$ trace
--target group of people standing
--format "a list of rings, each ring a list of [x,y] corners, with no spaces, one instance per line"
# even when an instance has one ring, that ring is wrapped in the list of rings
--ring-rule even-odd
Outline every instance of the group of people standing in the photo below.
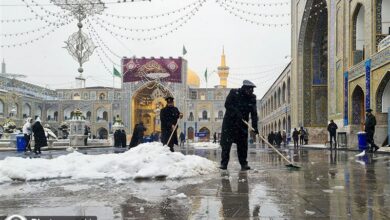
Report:
[[[294,130],[292,133],[292,136],[294,144],[294,148],[298,148],[300,144],[301,145],[307,145],[308,143],[309,138],[309,134],[307,130],[302,127],[301,126],[299,132],[295,127]]]
[[[127,142],[127,137],[126,133],[124,129],[119,129],[114,132],[114,147],[119,147],[126,148]]]
[[[26,141],[25,152],[29,151],[30,152],[34,151],[33,152],[38,155],[39,154],[41,154],[41,147],[46,146],[47,146],[47,139],[44,128],[43,127],[41,123],[41,121],[39,117],[38,116],[35,120],[35,121],[31,118],[27,118],[25,123],[22,129],[23,134]],[[32,136],[34,139],[34,150],[31,149],[31,144]]]
[[[272,130],[268,135],[267,139],[270,144],[275,145],[278,147],[281,147],[282,142],[285,147],[287,144],[287,139],[286,132],[284,131],[279,131],[274,133]]]

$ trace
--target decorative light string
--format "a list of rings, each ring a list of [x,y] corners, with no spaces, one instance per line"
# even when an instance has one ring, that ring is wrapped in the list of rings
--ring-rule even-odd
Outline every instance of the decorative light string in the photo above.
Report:
[[[45,16],[42,16],[33,9],[33,7],[31,7],[25,0],[21,0],[27,5],[25,6],[31,10],[29,11],[35,14],[35,15],[48,24],[57,24],[53,22],[46,19]]]
[[[91,37],[97,41],[101,41],[99,42],[112,54],[116,57],[120,59],[123,57],[119,55],[112,51],[106,44],[98,34],[98,33],[93,26],[89,21],[88,19],[86,23],[87,24],[87,28]]]
[[[185,6],[181,8],[171,11],[160,14],[155,15],[141,16],[127,16],[117,15],[108,13],[104,13],[101,15],[108,17],[116,18],[120,19],[137,20],[150,19],[154,19],[162,17],[167,16],[178,13],[182,11],[186,11],[186,10],[191,8],[196,5],[200,2],[205,2],[205,0],[199,0],[201,1],[196,1]]]
[[[197,10],[202,6],[202,2],[191,11],[189,13],[182,16],[177,19],[166,24],[151,28],[128,28],[114,24],[112,23],[99,18],[95,18],[101,23],[117,29],[122,30],[133,32],[149,32],[161,30],[161,29],[166,28],[178,23],[182,20],[184,19],[191,14],[193,14],[194,9],[195,10]]]
[[[118,0],[114,1],[104,2],[105,5],[110,4],[119,4],[128,3],[145,2],[151,2],[151,0]],[[10,7],[15,6],[24,6],[20,4],[0,4],[0,6],[6,7],[6,6]],[[49,3],[39,3],[41,4],[37,4],[37,6],[54,6],[53,4]],[[64,2],[63,4],[65,4],[70,5],[70,4],[74,5],[78,5],[78,3],[73,3],[75,4],[69,3]],[[88,4],[90,3],[86,3],[84,4]]]
[[[52,22],[51,24],[45,25],[40,27],[36,29],[31,30],[22,32],[10,33],[1,33],[0,36],[7,37],[14,37],[23,36],[35,33],[40,32],[52,26],[54,26],[54,25]],[[58,19],[57,21],[59,21]]]
[[[13,19],[0,19],[0,22],[3,23],[11,23],[11,22],[13,23],[18,22],[16,23],[25,22],[32,21],[40,19],[36,16],[36,17],[25,18]]]
[[[110,76],[113,76],[112,71],[113,70],[111,70],[107,67],[100,54],[99,50],[96,50],[97,53],[96,53],[101,63],[104,67],[107,72]]]
[[[194,17],[190,15],[186,15],[183,19],[184,20],[175,27],[161,34],[148,37],[136,37],[138,38],[126,36],[121,34],[115,33],[110,29],[103,25],[99,22],[96,20],[92,18],[93,21],[103,29],[115,36],[125,39],[137,41],[141,41],[154,40],[160,38],[161,38],[170,34],[177,30],[190,20],[190,19]],[[195,15],[198,10],[199,12],[198,8],[195,9],[191,11],[193,16],[194,15]]]
[[[233,6],[229,4],[224,4],[228,6],[232,9],[236,10],[236,11],[244,13],[252,16],[265,17],[275,18],[282,17],[290,16],[290,13],[271,14],[266,14],[253,12],[244,10],[237,7]]]
[[[216,2],[222,1],[227,2],[229,2],[240,5],[252,6],[259,7],[270,7],[279,6],[288,5],[291,3],[289,2],[278,2],[258,3],[248,2],[244,2],[233,0],[216,0]]]
[[[66,15],[60,15],[62,14],[52,12],[46,9],[42,6],[38,6],[40,5],[33,0],[31,0],[32,4],[31,6],[39,7],[39,8],[47,14],[58,18],[67,19],[68,15],[64,16]],[[21,0],[24,1],[26,0]]]
[[[110,62],[114,65],[118,67],[121,67],[121,64],[119,64],[112,60],[110,57],[103,48],[103,47],[99,40],[96,39],[91,32],[92,32],[87,26],[88,32],[89,34],[92,39],[95,39],[94,43],[98,44],[97,45],[97,49],[101,51]]]
[[[11,44],[5,44],[0,45],[1,48],[9,47],[7,48],[13,47],[27,45],[34,42],[42,39],[50,35],[50,34],[55,32],[56,30],[57,29],[70,23],[70,22],[66,23],[63,23],[59,25],[54,26],[54,28],[53,28],[41,35],[37,37],[30,40],[29,40],[22,42]]]
[[[219,4],[223,9],[236,17],[237,17],[244,21],[249,23],[259,25],[257,26],[262,26],[267,27],[265,26],[272,27],[281,27],[291,25],[288,23],[263,23],[246,18],[235,12],[234,11],[233,9],[229,9],[227,6],[222,3],[219,3]]]

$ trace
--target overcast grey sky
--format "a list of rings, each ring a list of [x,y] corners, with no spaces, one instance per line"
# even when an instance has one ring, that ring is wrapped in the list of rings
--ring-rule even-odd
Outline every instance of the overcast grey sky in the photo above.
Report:
[[[256,25],[256,23],[277,24],[290,23],[290,4],[273,5],[276,2],[288,4],[289,0],[225,0],[221,3],[235,14],[239,15],[242,19],[227,11],[214,0],[208,0],[201,6],[196,3],[200,0],[153,0],[149,2],[141,2],[110,4],[117,0],[102,0],[107,3],[103,14],[90,17],[84,23],[83,29],[86,34],[92,34],[92,39],[98,47],[93,54],[83,66],[87,86],[112,86],[112,68],[121,62],[117,56],[156,57],[175,57],[182,56],[182,48],[184,44],[188,53],[183,57],[188,60],[188,67],[198,73],[201,80],[201,86],[205,87],[204,73],[207,67],[209,75],[207,86],[211,87],[219,83],[219,79],[215,71],[219,64],[223,46],[226,54],[227,65],[231,68],[227,87],[239,87],[244,79],[250,79],[258,85],[255,92],[260,99],[290,60],[290,25],[274,27]],[[57,6],[51,5],[49,0],[1,0],[1,32],[0,45],[6,45],[1,50],[1,58],[7,63],[7,72],[27,75],[24,81],[55,89],[60,88],[71,88],[75,86],[74,79],[78,74],[77,70],[78,64],[63,47],[69,36],[78,30],[74,16],[69,19],[70,23],[58,28],[46,24],[44,20],[52,22],[59,20],[54,15],[63,15],[68,13]],[[169,15],[148,19],[120,19],[106,14],[126,16],[143,16],[156,15],[176,10],[188,5],[186,9]],[[170,23],[174,23],[160,29],[141,32],[128,29],[158,27]],[[130,38],[141,38],[159,36],[165,33],[169,34],[157,39],[136,41]],[[240,1],[260,4],[272,3],[272,5],[241,5]],[[35,12],[43,18],[23,21],[17,19],[35,18]],[[116,78],[115,86],[120,87],[120,80]],[[43,7],[26,7],[26,3],[31,6],[37,4]],[[7,35],[21,32],[30,32],[11,36]],[[51,33],[42,38],[40,37],[48,32]],[[27,41],[31,43],[20,45],[19,44]]]

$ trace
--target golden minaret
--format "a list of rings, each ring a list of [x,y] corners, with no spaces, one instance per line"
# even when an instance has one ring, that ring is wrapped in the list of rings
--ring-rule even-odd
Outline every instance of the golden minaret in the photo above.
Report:
[[[218,74],[220,78],[220,86],[224,88],[228,87],[227,86],[227,80],[229,73],[229,68],[230,67],[226,66],[226,60],[224,52],[224,47],[223,49],[221,59],[221,63],[219,67],[218,68]]]

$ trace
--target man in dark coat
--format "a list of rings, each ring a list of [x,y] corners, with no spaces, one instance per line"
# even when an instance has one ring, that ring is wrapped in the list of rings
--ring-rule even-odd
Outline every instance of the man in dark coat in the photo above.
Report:
[[[137,140],[136,145],[138,145],[144,142],[144,132],[147,130],[144,125],[142,121],[141,121],[136,128],[136,132]]]
[[[164,99],[167,101],[167,105],[160,111],[161,129],[161,140],[163,144],[163,145],[167,145],[170,149],[171,152],[174,152],[174,144],[178,145],[177,130],[177,126],[175,130],[175,126],[179,118],[182,118],[183,114],[179,112],[178,108],[174,106],[174,99],[172,96],[168,96]],[[173,131],[173,135],[171,139],[168,144],[168,141],[172,133]]]
[[[138,142],[137,131],[138,124],[135,124],[133,131],[133,132],[130,143],[129,144],[129,148],[131,148],[137,146]]]
[[[84,139],[84,146],[87,146],[88,137],[89,133],[89,129],[87,125],[85,125],[84,130],[84,135],[86,135],[86,137]]]
[[[367,141],[370,145],[370,147],[369,151],[372,152],[376,152],[379,148],[374,142],[374,136],[376,123],[376,119],[374,115],[370,112],[372,112],[372,109],[367,109],[366,111],[365,130],[367,137]]]
[[[126,133],[124,129],[122,129],[121,132],[121,142],[122,148],[126,148],[127,142],[127,137]]]
[[[37,116],[36,120],[32,126],[32,130],[34,138],[34,153],[37,154],[41,154],[41,147],[46,146],[48,145],[45,133],[43,127],[40,122],[41,122],[40,118],[38,117]]]
[[[292,134],[294,144],[294,148],[298,148],[299,144],[298,146],[299,133],[297,129],[295,127],[294,130]]]
[[[222,148],[220,169],[226,170],[228,165],[230,152],[232,144],[236,142],[238,158],[241,166],[241,170],[249,170],[250,168],[247,161],[248,139],[248,126],[242,120],[249,121],[249,113],[251,116],[252,127],[256,130],[254,132],[258,134],[257,124],[258,120],[256,102],[256,97],[253,93],[254,87],[256,87],[253,83],[248,80],[244,80],[242,88],[236,89],[232,89],[228,95],[225,102],[226,113],[225,113],[222,125],[222,131],[220,143]]]
[[[115,130],[114,135],[114,147],[121,147],[121,131],[119,130]]]
[[[328,131],[330,135],[330,149],[332,149],[332,140],[334,140],[335,144],[334,148],[336,149],[337,144],[336,133],[336,132],[338,128],[337,124],[332,120],[330,120],[330,122],[327,128]]]
[[[273,131],[271,131],[268,136],[267,138],[269,143],[273,145],[275,144],[275,133],[274,135]]]

